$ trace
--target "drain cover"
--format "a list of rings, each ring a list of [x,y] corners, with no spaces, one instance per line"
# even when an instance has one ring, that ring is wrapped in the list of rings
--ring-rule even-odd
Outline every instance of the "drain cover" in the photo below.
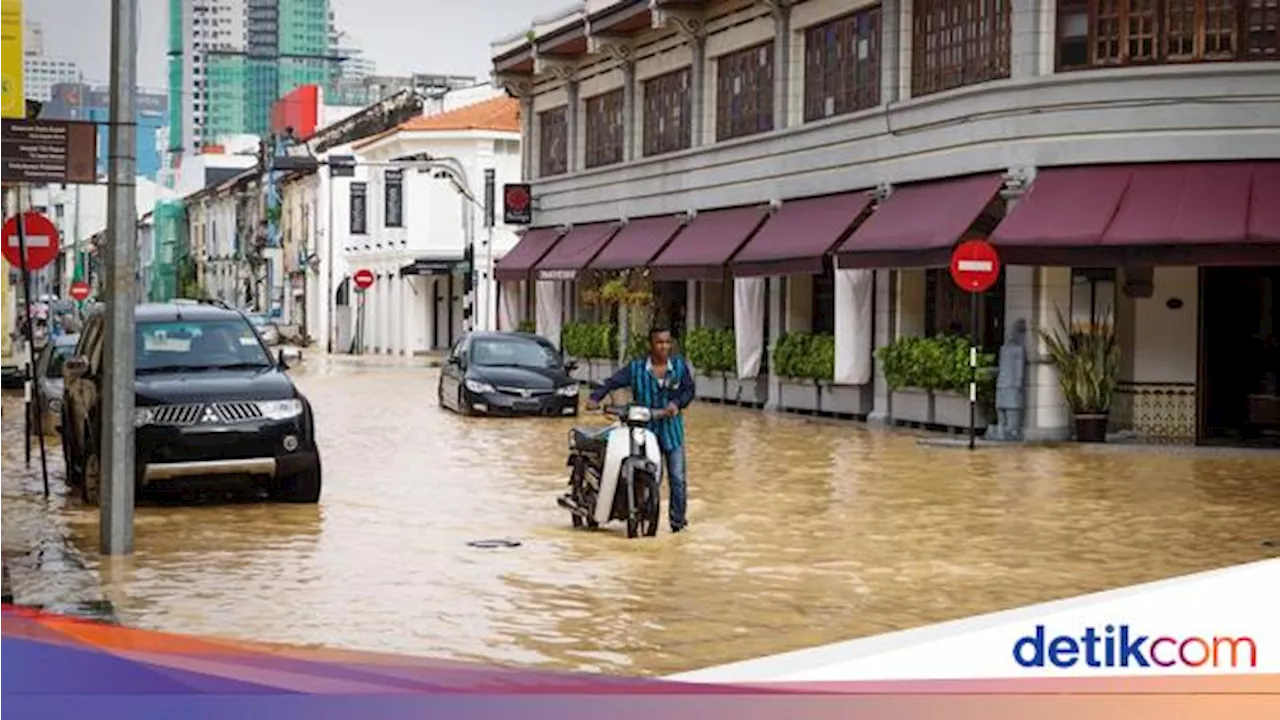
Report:
[[[488,539],[484,540],[477,540],[466,543],[472,547],[483,549],[510,548],[520,547],[521,543],[519,541],[504,539]]]

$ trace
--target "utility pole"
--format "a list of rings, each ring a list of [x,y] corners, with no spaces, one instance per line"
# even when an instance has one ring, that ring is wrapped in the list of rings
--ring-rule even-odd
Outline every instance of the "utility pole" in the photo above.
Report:
[[[137,0],[112,0],[111,100],[110,104],[108,230],[105,340],[103,407],[101,446],[102,486],[99,491],[101,552],[107,555],[127,555],[133,553],[134,535],[135,436],[134,425],[135,401],[134,294],[137,247],[135,105],[137,66]]]

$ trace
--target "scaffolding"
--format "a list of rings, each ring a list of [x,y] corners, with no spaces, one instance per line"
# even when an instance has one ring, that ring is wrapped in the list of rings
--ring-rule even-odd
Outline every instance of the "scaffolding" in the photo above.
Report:
[[[191,291],[191,278],[194,268],[189,268],[186,209],[182,199],[165,199],[157,201],[153,215],[154,225],[149,301],[161,302],[180,297]]]

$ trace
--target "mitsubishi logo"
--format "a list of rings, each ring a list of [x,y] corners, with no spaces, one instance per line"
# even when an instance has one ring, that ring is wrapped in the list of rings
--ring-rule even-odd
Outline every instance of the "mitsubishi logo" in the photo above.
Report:
[[[209,423],[215,423],[220,420],[211,404],[210,406],[206,406],[204,414],[202,418],[202,422]]]

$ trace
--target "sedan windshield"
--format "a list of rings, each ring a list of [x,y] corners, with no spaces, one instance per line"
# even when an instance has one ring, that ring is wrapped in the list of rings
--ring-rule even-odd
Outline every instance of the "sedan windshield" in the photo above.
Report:
[[[250,322],[257,327],[263,327],[269,324],[265,316],[255,314],[247,315]]]
[[[241,319],[218,319],[220,320],[156,322],[139,324],[136,336],[137,372],[151,372],[270,367],[272,363],[252,327]]]
[[[558,354],[552,347],[530,340],[515,338],[479,338],[473,343],[470,351],[472,365],[480,367],[522,367],[546,369],[559,367],[561,363]]]

